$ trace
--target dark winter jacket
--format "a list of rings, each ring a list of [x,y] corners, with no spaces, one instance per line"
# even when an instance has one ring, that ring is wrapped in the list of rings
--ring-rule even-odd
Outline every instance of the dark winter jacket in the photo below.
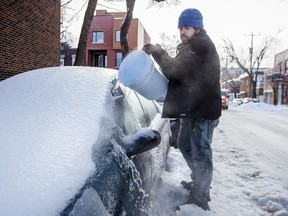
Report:
[[[195,34],[187,43],[177,45],[178,53],[176,57],[172,59],[162,48],[152,54],[154,58],[161,68],[162,72],[169,79],[167,95],[164,103],[162,117],[165,118],[174,118],[185,117],[197,119],[202,118],[214,120],[221,116],[221,98],[219,78],[220,76],[220,64],[218,55],[215,46],[203,28],[199,33]]]

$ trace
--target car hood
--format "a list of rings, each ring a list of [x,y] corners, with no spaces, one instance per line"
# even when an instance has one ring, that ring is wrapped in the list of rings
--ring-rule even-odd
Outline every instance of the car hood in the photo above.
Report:
[[[92,148],[98,138],[103,116],[108,115],[107,104],[112,85],[112,81],[117,75],[116,70],[84,67],[53,67],[26,72],[0,82],[0,180],[1,184],[0,191],[0,215],[52,215],[56,215],[78,191],[95,169],[95,165],[92,160]]]

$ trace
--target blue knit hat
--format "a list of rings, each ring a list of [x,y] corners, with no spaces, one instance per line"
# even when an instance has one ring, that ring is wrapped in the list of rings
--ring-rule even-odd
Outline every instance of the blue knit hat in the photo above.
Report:
[[[178,24],[178,28],[183,27],[192,27],[197,29],[201,29],[204,27],[203,22],[203,17],[200,11],[196,9],[192,8],[194,9],[189,8],[191,9],[187,9],[182,12],[179,18]]]

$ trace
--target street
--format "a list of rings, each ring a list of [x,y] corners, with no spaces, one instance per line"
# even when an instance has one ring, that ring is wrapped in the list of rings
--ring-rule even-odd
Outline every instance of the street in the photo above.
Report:
[[[214,169],[213,174],[210,205],[212,211],[206,212],[194,205],[184,205],[179,212],[176,212],[176,216],[232,216],[255,216],[288,215],[288,170],[287,166],[288,162],[288,118],[288,107],[282,106],[274,106],[262,103],[254,103],[234,107],[230,106],[228,110],[223,110],[219,125],[215,130],[212,144]],[[164,173],[162,186],[156,191],[157,195],[153,204],[156,209],[152,209],[152,215],[174,215],[169,210],[178,203],[183,201],[187,192],[179,185],[182,180],[190,181],[190,171],[186,163],[178,149],[171,149],[168,158],[168,164],[169,170]]]
[[[283,184],[287,184],[288,180],[288,171],[287,167],[288,161],[288,117],[287,112],[272,112],[250,111],[239,109],[231,109],[223,111],[219,127],[223,132],[225,136],[225,142],[240,149],[244,149],[249,155],[249,159],[254,162],[252,164],[260,166],[263,170],[272,176],[277,177]]]

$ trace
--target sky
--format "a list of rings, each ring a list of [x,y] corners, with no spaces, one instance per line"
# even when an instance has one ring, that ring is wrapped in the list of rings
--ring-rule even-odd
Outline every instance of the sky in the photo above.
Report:
[[[107,113],[106,109],[101,108],[105,100],[105,96],[94,93],[100,88],[107,88],[100,79],[95,79],[92,67],[83,69],[63,67],[63,71],[54,73],[51,69],[45,69],[45,72],[32,72],[19,74],[0,83],[0,139],[0,183],[0,215],[44,215],[50,215],[64,204],[56,202],[55,196],[64,200],[77,190],[77,186],[81,185],[94,167],[90,159],[92,145],[99,135],[99,128],[95,124],[102,112]],[[214,168],[211,193],[210,211],[206,212],[193,204],[181,206],[180,211],[173,212],[176,206],[183,203],[188,193],[179,183],[183,180],[189,181],[190,171],[178,149],[170,148],[167,163],[167,169],[163,174],[161,183],[155,186],[151,197],[153,201],[151,207],[147,209],[151,216],[256,216],[288,216],[288,174],[287,170],[288,156],[288,107],[283,105],[277,106],[261,103],[249,103],[238,106],[231,104],[228,110],[224,110],[220,119],[220,124],[215,130],[212,144]],[[54,153],[49,157],[43,157],[41,153],[50,150]],[[27,188],[25,183],[31,183],[35,186]],[[49,141],[49,146],[42,144]],[[36,139],[40,142],[30,142]],[[102,76],[107,76],[105,71]]]
[[[201,11],[203,17],[204,27],[216,45],[218,52],[223,44],[222,38],[230,39],[239,53],[248,55],[249,51],[248,48],[251,47],[251,34],[254,34],[253,41],[253,45],[255,53],[263,47],[263,43],[267,38],[276,37],[278,42],[272,47],[267,55],[273,58],[275,54],[288,49],[288,15],[287,11],[288,7],[288,0],[212,0],[179,0],[182,2],[177,5],[170,5],[164,4],[161,8],[157,5],[151,6],[151,1],[145,0],[136,0],[133,16],[139,19],[150,36],[153,44],[160,41],[159,33],[165,33],[171,35],[178,35],[177,23],[180,13],[187,8],[196,8]],[[99,0],[96,9],[106,9],[109,11],[116,11],[115,9],[122,11],[127,10],[123,1],[117,1],[113,3],[102,0]],[[78,27],[82,25],[83,14],[79,16],[79,20],[74,22],[70,29],[75,36],[73,46],[77,46],[78,37],[81,28]],[[85,0],[73,1],[72,8],[79,8]],[[270,60],[266,60],[265,64],[274,64]]]

